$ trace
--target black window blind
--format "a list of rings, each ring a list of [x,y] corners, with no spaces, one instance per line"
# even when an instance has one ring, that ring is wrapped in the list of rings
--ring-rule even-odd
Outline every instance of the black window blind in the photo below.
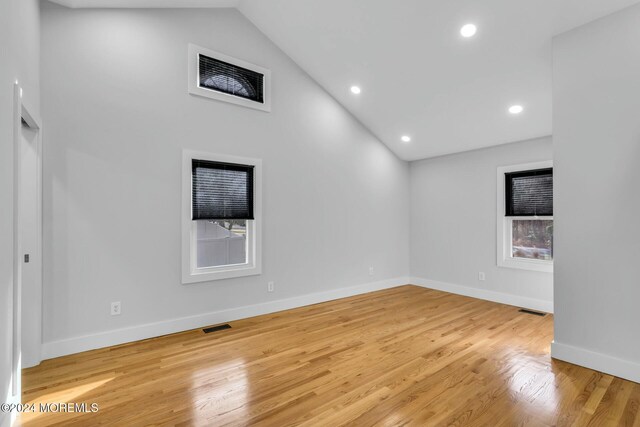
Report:
[[[264,104],[264,75],[255,71],[250,70],[231,64],[201,54],[198,56],[199,66],[199,83],[200,87],[240,97]]]
[[[505,192],[506,216],[553,216],[553,168],[514,172],[505,174]]]
[[[254,175],[254,166],[200,160],[192,159],[192,220],[254,220],[254,199],[253,195]]]

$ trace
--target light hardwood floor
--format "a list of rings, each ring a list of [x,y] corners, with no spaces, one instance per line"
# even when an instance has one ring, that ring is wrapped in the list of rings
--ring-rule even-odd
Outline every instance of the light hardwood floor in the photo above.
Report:
[[[539,317],[518,312],[518,308],[411,286],[406,286],[230,323],[233,329],[207,334],[197,330],[50,360],[24,372],[24,402],[96,402],[101,410],[93,414],[26,414],[20,419],[25,426],[57,425],[72,426],[204,425],[325,426],[414,425],[541,426],[550,425],[640,426],[640,385],[549,358],[549,349],[553,334],[553,316]]]

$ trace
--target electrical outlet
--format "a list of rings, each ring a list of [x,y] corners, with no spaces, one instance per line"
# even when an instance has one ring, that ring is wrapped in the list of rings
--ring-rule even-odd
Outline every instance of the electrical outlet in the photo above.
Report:
[[[121,313],[121,302],[112,302],[111,305],[111,315],[113,316],[122,314]]]
[[[374,267],[370,266],[369,269],[369,276],[373,276],[374,274]]]
[[[275,290],[275,283],[271,281],[272,282],[268,282],[268,292],[274,292]]]
[[[485,273],[483,272],[479,272],[478,276],[478,280],[481,281],[485,281]]]

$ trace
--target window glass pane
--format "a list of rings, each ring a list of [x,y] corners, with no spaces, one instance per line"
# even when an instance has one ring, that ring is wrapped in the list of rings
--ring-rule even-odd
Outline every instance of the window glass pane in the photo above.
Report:
[[[512,256],[515,258],[520,258],[546,260],[553,260],[553,220],[512,220]]]
[[[203,268],[230,265],[245,264],[248,262],[247,257],[247,220],[197,220],[196,242],[197,258],[197,268]]]
[[[241,97],[262,103],[264,102],[264,75],[255,71],[251,70],[200,54],[199,57],[199,82],[201,87]]]

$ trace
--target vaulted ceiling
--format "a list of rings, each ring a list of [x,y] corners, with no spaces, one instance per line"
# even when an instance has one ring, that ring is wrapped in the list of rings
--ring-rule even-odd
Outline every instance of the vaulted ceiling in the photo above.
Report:
[[[236,7],[403,160],[412,160],[459,152],[552,134],[551,118],[552,40],[553,36],[636,3],[640,0],[259,0],[56,0],[62,4],[73,7]],[[465,38],[460,35],[461,26],[470,23],[477,25],[475,37]],[[515,116],[507,110],[514,105],[521,105],[525,110]],[[354,84],[362,89],[358,96],[349,90]],[[411,137],[411,142],[402,142],[401,136]]]

